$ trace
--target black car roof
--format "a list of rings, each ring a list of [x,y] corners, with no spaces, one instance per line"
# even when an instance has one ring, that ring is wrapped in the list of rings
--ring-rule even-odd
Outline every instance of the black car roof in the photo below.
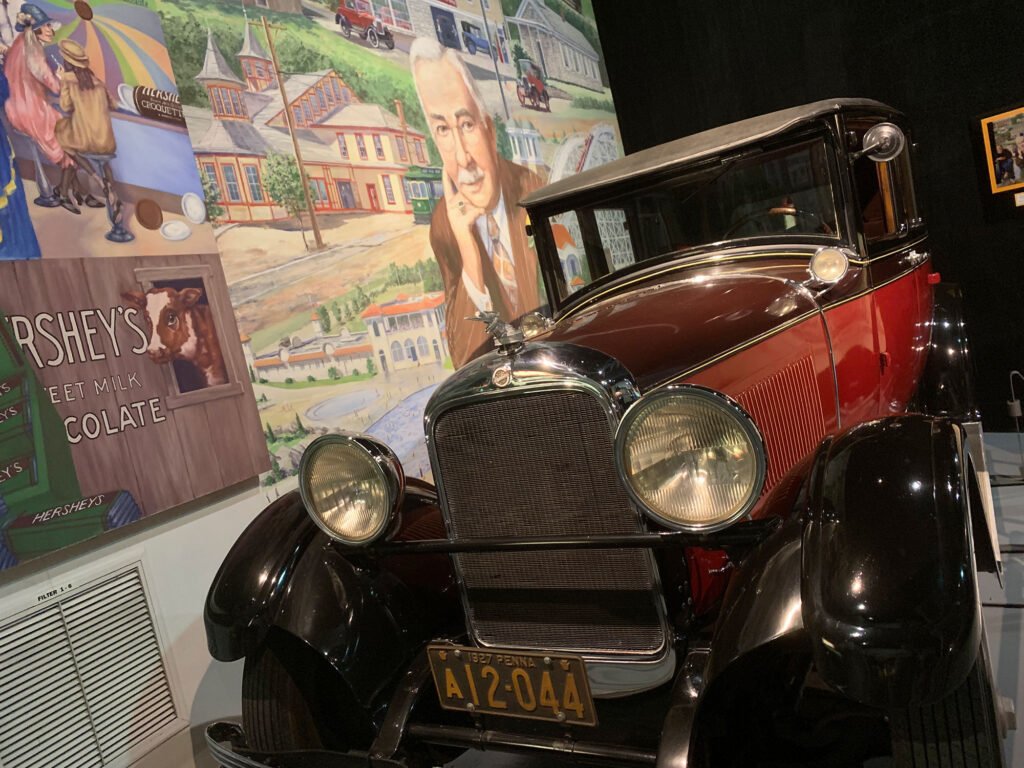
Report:
[[[525,206],[552,202],[579,192],[607,185],[627,178],[688,164],[700,159],[724,153],[741,146],[777,135],[801,124],[810,122],[828,114],[855,109],[875,111],[887,115],[901,115],[899,111],[875,100],[856,98],[842,98],[823,100],[747,119],[711,129],[631,154],[619,159],[550,184],[534,192],[519,202]]]

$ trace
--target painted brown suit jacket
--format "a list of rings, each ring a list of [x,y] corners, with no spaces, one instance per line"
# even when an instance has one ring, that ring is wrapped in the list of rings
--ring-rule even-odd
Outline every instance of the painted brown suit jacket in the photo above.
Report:
[[[529,169],[498,156],[498,174],[507,216],[518,290],[517,303],[512,307],[476,228],[473,233],[478,255],[482,264],[484,280],[495,309],[505,320],[510,321],[538,308],[540,304],[537,257],[525,234],[526,212],[516,203],[528,194],[543,185],[542,179]],[[445,288],[447,344],[453,364],[457,369],[474,357],[492,348],[492,343],[485,332],[483,323],[466,319],[474,316],[477,310],[462,281],[462,259],[448,215],[445,201],[440,201],[433,213],[430,228],[430,243],[441,272]]]

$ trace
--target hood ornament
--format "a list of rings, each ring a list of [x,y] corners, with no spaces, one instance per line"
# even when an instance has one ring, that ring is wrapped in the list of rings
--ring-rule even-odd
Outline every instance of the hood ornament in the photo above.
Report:
[[[506,355],[512,355],[523,347],[525,337],[523,331],[512,324],[501,319],[497,313],[492,311],[479,311],[475,317],[466,318],[485,323],[485,332],[492,337],[499,354]]]

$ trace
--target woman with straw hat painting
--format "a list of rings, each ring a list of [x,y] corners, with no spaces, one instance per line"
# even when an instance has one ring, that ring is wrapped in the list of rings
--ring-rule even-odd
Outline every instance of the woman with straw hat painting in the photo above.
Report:
[[[103,207],[103,203],[84,190],[77,178],[77,169],[82,168],[103,182],[83,154],[112,155],[117,149],[109,111],[116,106],[103,82],[90,69],[88,56],[81,44],[66,38],[59,44],[66,66],[60,77],[60,107],[68,116],[58,121],[55,130],[56,137],[63,151],[74,161],[74,165],[65,167],[58,188],[63,206],[74,213],[80,213],[71,196],[91,207]]]

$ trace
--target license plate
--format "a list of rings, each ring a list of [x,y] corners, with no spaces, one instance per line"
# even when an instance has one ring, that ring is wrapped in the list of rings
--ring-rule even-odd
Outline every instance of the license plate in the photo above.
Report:
[[[495,649],[484,649],[432,644],[428,649],[428,656],[441,706],[450,710],[543,720],[568,724],[596,726],[597,718],[582,658],[578,656]]]

